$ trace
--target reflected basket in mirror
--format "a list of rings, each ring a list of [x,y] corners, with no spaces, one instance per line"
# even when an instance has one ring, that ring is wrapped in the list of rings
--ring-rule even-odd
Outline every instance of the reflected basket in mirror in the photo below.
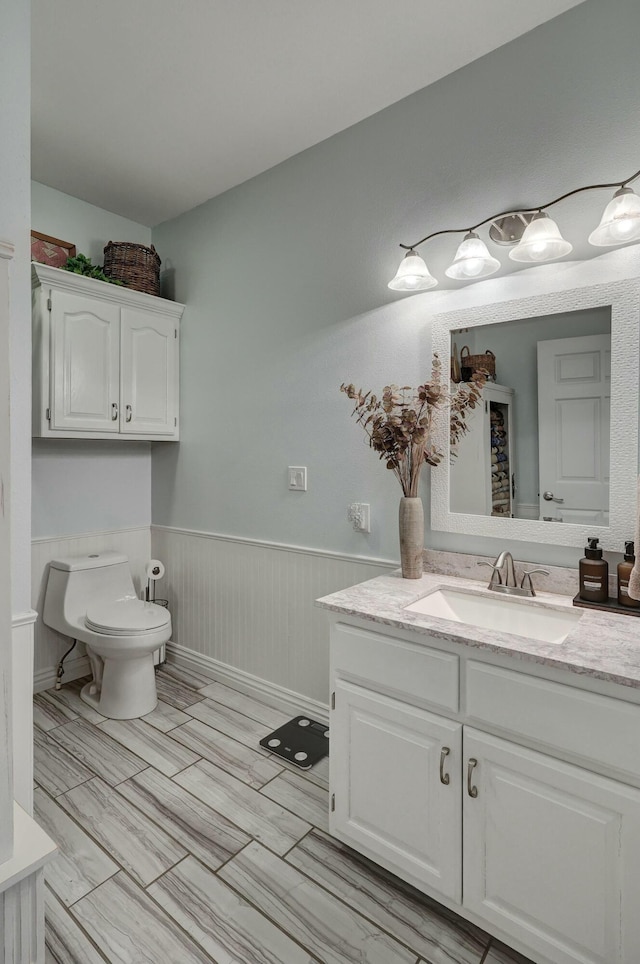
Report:
[[[488,380],[496,382],[496,359],[494,353],[488,349],[482,354],[470,354],[469,346],[463,346],[460,352],[460,364],[462,380],[466,382],[470,381],[473,375],[477,373],[481,373],[485,375]]]

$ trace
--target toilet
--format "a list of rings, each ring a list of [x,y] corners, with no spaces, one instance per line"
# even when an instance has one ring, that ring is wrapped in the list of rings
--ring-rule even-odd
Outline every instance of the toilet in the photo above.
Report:
[[[134,719],[151,712],[157,704],[157,697],[153,653],[171,638],[171,617],[167,609],[137,598],[127,557],[114,551],[51,559],[44,603],[43,620],[46,625],[85,644],[93,675],[93,680],[81,689],[81,698],[105,717],[113,719]]]

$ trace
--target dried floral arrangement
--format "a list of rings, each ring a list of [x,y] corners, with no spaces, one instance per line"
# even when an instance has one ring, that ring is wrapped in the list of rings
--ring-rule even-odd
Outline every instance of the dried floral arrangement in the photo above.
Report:
[[[405,497],[417,497],[420,472],[423,464],[438,465],[446,454],[434,444],[432,437],[434,415],[446,402],[450,402],[450,453],[455,457],[455,447],[467,430],[466,417],[468,410],[473,410],[480,401],[486,378],[484,373],[476,371],[470,382],[460,383],[455,392],[450,392],[443,382],[441,361],[434,353],[431,380],[415,389],[408,387],[386,386],[380,399],[374,394],[355,389],[353,384],[342,384],[340,390],[356,403],[352,413],[363,427],[369,439],[369,444],[397,477]]]

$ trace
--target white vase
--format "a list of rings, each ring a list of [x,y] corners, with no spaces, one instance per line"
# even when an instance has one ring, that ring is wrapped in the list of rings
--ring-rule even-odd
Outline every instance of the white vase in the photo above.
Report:
[[[412,579],[421,578],[423,571],[424,521],[423,503],[420,497],[401,497],[399,511],[399,525],[400,547],[402,574],[403,578]]]

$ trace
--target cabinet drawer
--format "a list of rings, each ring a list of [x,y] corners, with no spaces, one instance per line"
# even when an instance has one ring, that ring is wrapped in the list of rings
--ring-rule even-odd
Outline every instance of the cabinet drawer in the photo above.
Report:
[[[459,661],[457,656],[404,640],[355,627],[338,621],[332,626],[331,635],[333,672],[348,674],[358,679],[372,682],[394,692],[418,699],[455,712],[459,705]]]
[[[553,682],[469,660],[466,679],[467,719],[493,725],[556,749],[571,753],[585,761],[611,767],[635,777],[640,776],[640,706]]]

